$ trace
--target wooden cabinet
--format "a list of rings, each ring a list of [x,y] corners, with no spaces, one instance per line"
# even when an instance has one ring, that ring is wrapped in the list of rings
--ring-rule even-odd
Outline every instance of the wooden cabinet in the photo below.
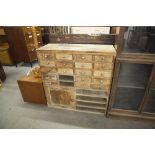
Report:
[[[37,54],[41,68],[41,71],[48,104],[48,106],[54,106],[63,107],[76,110],[80,110],[92,112],[105,113],[107,106],[109,98],[113,68],[113,63],[115,59],[116,51],[112,45],[98,45],[86,44],[88,45],[80,44],[49,44],[42,47],[37,50]]]
[[[5,31],[7,36],[10,48],[10,54],[13,61],[16,64],[23,61],[26,62],[30,63],[35,60],[37,59],[36,52],[36,48],[40,47],[42,44],[42,42],[41,37],[39,37],[38,39],[38,34],[41,36],[41,32],[38,29],[40,28],[36,27],[28,26],[26,27],[5,27]]]
[[[26,76],[21,77],[18,81],[18,85],[20,89],[23,99],[26,102],[36,103],[43,104],[47,104],[47,103],[44,90],[43,83],[41,78],[33,78],[35,77],[24,75]]]

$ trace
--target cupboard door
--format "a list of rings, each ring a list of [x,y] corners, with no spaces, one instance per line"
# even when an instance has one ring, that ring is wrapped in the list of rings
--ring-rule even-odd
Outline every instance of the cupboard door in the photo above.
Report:
[[[72,104],[74,97],[73,90],[66,89],[62,90],[64,89],[52,89],[50,92],[51,98],[51,102],[54,104],[67,106],[72,105]]]
[[[128,110],[131,110],[138,111],[138,108],[144,96],[145,90],[146,87],[152,70],[153,65],[141,64],[135,64],[123,63],[122,65],[121,63],[120,69],[117,87],[116,92],[115,100],[113,106],[113,108]]]
[[[155,113],[155,79],[154,82],[151,92],[151,93],[149,97],[149,99],[144,108],[144,112]]]

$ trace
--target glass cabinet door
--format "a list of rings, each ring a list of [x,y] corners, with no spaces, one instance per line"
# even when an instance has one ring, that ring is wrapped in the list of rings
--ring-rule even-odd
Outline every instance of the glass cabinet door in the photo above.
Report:
[[[153,85],[150,96],[149,95],[149,99],[144,108],[144,112],[155,113],[155,79]]]
[[[128,110],[138,111],[139,104],[140,104],[143,98],[145,91],[152,69],[153,65],[139,64],[125,63],[121,63],[119,75],[118,82],[116,90],[115,100],[113,106],[113,108]]]
[[[146,26],[142,27],[137,27],[133,26],[135,27],[125,27],[125,31],[123,39],[124,43],[123,44],[123,52],[130,53],[140,53],[151,54],[155,54],[155,27]]]

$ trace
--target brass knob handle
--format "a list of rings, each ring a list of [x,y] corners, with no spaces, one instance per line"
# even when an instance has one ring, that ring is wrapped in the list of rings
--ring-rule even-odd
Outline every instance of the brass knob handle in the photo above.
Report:
[[[43,57],[47,58],[49,56],[46,55]]]
[[[66,73],[66,71],[63,71],[63,73]]]
[[[82,57],[82,59],[85,59],[85,57]]]
[[[104,58],[106,57],[102,57],[102,60],[106,59]]]
[[[66,66],[65,62],[63,65]]]

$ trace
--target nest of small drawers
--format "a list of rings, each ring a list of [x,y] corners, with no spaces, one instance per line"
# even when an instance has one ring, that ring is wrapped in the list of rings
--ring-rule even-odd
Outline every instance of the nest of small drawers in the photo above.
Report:
[[[115,51],[108,54],[103,52],[89,52],[87,53],[78,51],[80,52],[67,51],[67,52],[52,51],[38,50],[38,55],[39,63],[41,67],[41,73],[48,103],[49,106],[55,106],[72,109],[93,112],[101,113],[105,113],[107,106],[108,102],[112,76],[113,70],[113,64],[115,56]]]

